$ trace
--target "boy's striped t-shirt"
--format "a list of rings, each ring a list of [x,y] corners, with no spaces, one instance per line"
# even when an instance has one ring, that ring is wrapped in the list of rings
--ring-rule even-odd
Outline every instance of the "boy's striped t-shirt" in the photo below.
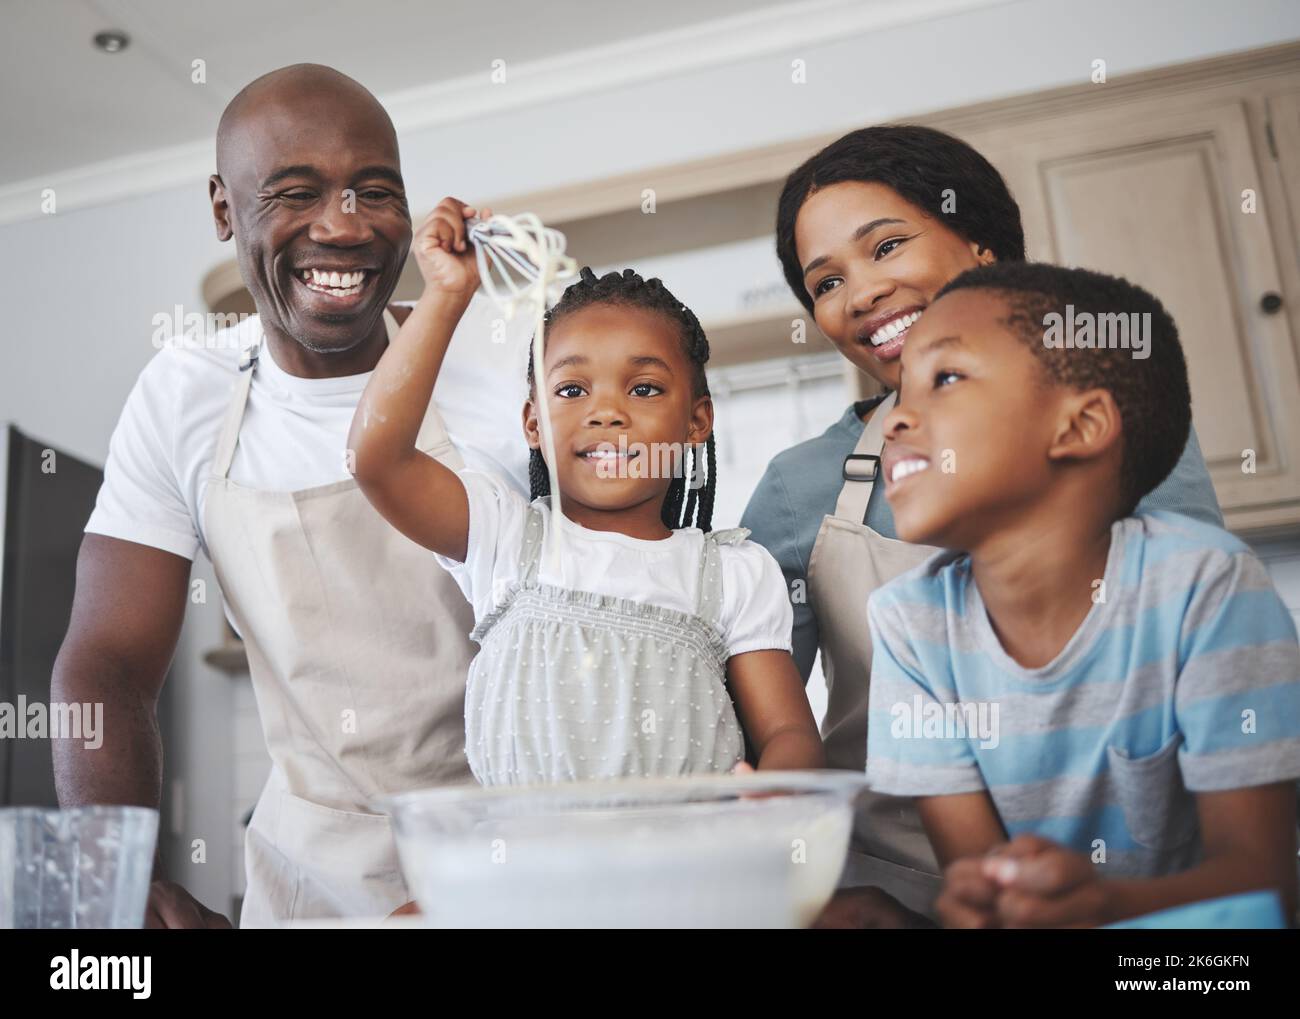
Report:
[[[988,790],[1010,837],[1029,831],[1079,850],[1116,875],[1152,876],[1183,870],[1200,858],[1201,842],[1193,793],[1249,787],[1300,778],[1300,655],[1294,623],[1263,567],[1244,544],[1223,530],[1169,512],[1121,518],[1113,526],[1105,576],[1092,583],[1094,605],[1074,635],[1052,662],[1040,668],[1023,668],[1007,655],[994,632],[964,553],[943,552],[872,594],[868,614],[874,643],[866,771],[873,788],[889,794],[920,797]]]

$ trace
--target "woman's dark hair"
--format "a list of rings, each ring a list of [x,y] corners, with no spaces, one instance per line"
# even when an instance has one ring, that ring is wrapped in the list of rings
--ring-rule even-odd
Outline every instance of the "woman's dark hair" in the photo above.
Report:
[[[998,171],[976,150],[959,139],[935,129],[912,125],[881,125],[856,130],[836,140],[803,163],[787,179],[778,204],[775,245],[788,285],[809,312],[814,304],[806,289],[795,243],[795,225],[799,211],[810,196],[828,186],[846,182],[882,183],[927,213],[944,222],[964,238],[992,251],[999,262],[1019,262],[1025,260],[1025,243],[1019,208]]]
[[[683,349],[693,368],[692,386],[694,398],[710,395],[705,370],[709,355],[708,341],[696,316],[669,291],[658,278],[644,279],[630,269],[610,273],[598,278],[589,267],[582,267],[579,279],[566,289],[558,302],[545,316],[547,330],[580,309],[597,304],[624,305],[661,313],[680,330]],[[714,437],[710,433],[702,458],[693,445],[690,449],[684,476],[674,478],[670,484],[662,509],[662,520],[669,529],[694,526],[709,532],[716,490],[716,454]],[[550,494],[548,470],[540,450],[531,449],[529,471],[531,498],[535,499]],[[530,396],[535,392],[534,365],[531,346],[527,374]],[[703,484],[697,485],[702,470]]]

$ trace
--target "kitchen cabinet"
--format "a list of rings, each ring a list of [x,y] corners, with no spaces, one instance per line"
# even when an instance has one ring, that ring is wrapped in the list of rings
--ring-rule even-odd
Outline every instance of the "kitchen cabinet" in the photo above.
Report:
[[[1122,275],[1156,293],[1176,320],[1188,364],[1196,431],[1229,528],[1247,532],[1274,530],[1300,524],[1300,392],[1294,307],[1300,295],[1284,264],[1295,268],[1293,217],[1278,169],[1300,175],[1300,148],[1292,135],[1271,132],[1268,103],[1250,83],[1231,82],[1217,86],[1093,106],[992,132],[981,147],[1002,171],[1021,205],[1030,257]],[[1293,92],[1281,107],[1299,129]],[[1276,80],[1300,84],[1298,73],[1290,70]]]

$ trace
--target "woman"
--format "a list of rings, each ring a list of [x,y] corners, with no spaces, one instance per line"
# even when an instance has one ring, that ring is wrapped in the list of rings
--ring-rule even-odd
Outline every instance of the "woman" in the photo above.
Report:
[[[886,394],[853,404],[826,432],[773,458],[741,521],[780,563],[794,597],[794,656],[806,683],[819,648],[828,688],[828,709],[822,731],[829,768],[864,769],[871,649],[865,614],[866,598],[877,587],[927,558],[935,549],[896,541],[891,511],[874,477],[883,445],[881,423],[893,405],[900,378],[900,356],[910,326],[945,284],[963,271],[988,262],[1026,259],[1019,209],[997,170],[968,144],[936,130],[913,126],[878,126],[852,132],[820,151],[790,175],[779,200],[776,249],[791,289],[842,355],[885,388]],[[927,915],[939,888],[938,867],[915,810],[908,801],[872,795],[860,809],[845,884],[884,889],[838,899],[839,919],[890,923],[907,919],[897,902]],[[1194,432],[1172,474],[1140,504],[1139,511],[1166,509],[1222,524],[1214,492]]]

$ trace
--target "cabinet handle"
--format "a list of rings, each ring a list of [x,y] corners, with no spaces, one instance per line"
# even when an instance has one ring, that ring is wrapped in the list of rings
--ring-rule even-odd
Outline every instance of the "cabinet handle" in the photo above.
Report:
[[[1282,307],[1283,301],[1281,295],[1275,292],[1268,292],[1263,295],[1260,300],[1260,308],[1266,314],[1270,315],[1274,314]]]

